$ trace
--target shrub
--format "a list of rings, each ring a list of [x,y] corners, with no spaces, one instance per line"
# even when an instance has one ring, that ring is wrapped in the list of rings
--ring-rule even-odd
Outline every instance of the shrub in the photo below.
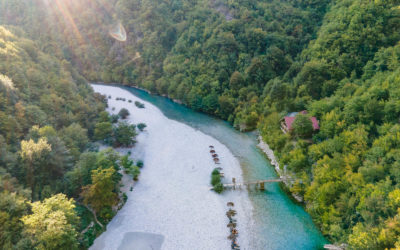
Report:
[[[135,105],[139,108],[143,108],[146,106],[144,104],[138,101],[135,101]]]
[[[120,163],[124,169],[128,169],[129,168],[133,165],[133,161],[129,159],[129,156],[127,155],[125,155],[121,157],[120,162]]]
[[[99,213],[98,216],[103,220],[105,221],[103,222],[107,222],[109,221],[114,217],[115,213],[112,209],[112,207],[108,206],[103,208],[102,208]]]
[[[110,119],[111,123],[117,123],[119,119],[119,115],[114,114],[110,116]]]
[[[215,168],[212,173],[212,175],[219,175],[220,174],[219,170]]]
[[[214,186],[214,191],[218,193],[219,194],[223,192],[224,188],[222,183],[219,183]]]
[[[215,184],[216,185],[221,182],[221,180],[219,176],[220,175],[212,175],[211,178],[211,183],[215,188]]]
[[[133,179],[133,180],[137,181],[138,179],[139,174],[140,176],[140,170],[138,166],[133,166],[133,165],[128,167],[124,170],[129,174],[132,175]]]
[[[123,193],[123,200],[125,204],[128,198],[126,194],[127,193]]]
[[[142,160],[138,160],[136,164],[139,168],[141,168],[145,165],[144,164]]]
[[[147,127],[148,126],[144,123],[139,123],[137,126],[137,128],[141,131],[145,130],[143,129]]]
[[[132,176],[133,174],[133,178],[136,182],[137,181],[140,174],[140,169],[136,166],[134,166],[133,169]]]
[[[220,171],[219,170],[215,168],[212,172],[211,177],[211,183],[213,186],[214,191],[218,193],[222,193],[224,189],[222,184],[221,181]]]
[[[311,136],[313,132],[313,125],[308,115],[298,114],[295,119],[293,123],[293,132],[294,132],[296,136],[303,138],[307,138]]]
[[[113,130],[115,146],[123,146],[128,147],[135,143],[135,137],[137,134],[134,125],[130,125],[129,123],[125,122],[120,122],[119,121],[118,126],[114,127],[114,130]]]
[[[121,117],[122,119],[126,119],[130,114],[128,110],[124,108],[122,108],[119,112],[118,114],[120,118]]]

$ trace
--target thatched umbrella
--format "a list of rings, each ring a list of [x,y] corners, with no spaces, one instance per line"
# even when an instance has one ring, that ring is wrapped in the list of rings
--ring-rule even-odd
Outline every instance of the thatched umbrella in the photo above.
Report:
[[[217,151],[213,150],[210,150],[210,153],[215,153]]]
[[[232,228],[236,228],[237,224],[232,222],[231,222],[227,224],[227,227]]]
[[[213,158],[214,161],[217,162],[219,161],[219,158]]]
[[[231,234],[227,237],[229,240],[233,240],[237,238],[237,235]]]
[[[229,209],[228,212],[233,213],[231,214],[236,215],[237,213],[237,211],[233,209]]]
[[[230,210],[226,212],[226,215],[229,217],[235,216],[237,213],[235,210],[229,209]]]
[[[234,205],[234,203],[232,202],[227,202],[227,206],[229,206],[233,207]]]
[[[231,230],[232,234],[237,235],[238,235],[238,233],[237,229],[233,229]]]
[[[209,148],[214,148],[214,146],[210,145]]]
[[[219,156],[217,155],[219,154],[213,154],[212,157],[214,157],[214,158]]]

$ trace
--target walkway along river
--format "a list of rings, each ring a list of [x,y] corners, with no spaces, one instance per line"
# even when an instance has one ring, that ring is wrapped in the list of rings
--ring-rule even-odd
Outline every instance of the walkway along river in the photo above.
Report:
[[[237,207],[239,232],[244,235],[239,237],[239,243],[242,249],[320,249],[326,241],[315,226],[310,217],[301,206],[294,203],[281,189],[278,183],[270,183],[265,186],[265,191],[250,190],[247,195],[246,188],[242,191],[226,191],[223,195],[216,198],[221,200],[222,213],[225,208],[227,200],[234,199],[235,205],[242,202],[243,208]],[[227,147],[236,160],[240,163],[244,182],[277,178],[275,171],[261,151],[257,146],[257,136],[253,133],[241,133],[232,128],[228,123],[200,113],[193,111],[166,98],[148,94],[144,91],[128,87],[121,87],[146,103],[150,103],[161,110],[162,114],[171,120],[188,125],[195,130],[212,137]],[[188,231],[186,227],[181,230],[181,234],[194,234],[203,232],[203,229],[195,228]],[[134,193],[141,191],[139,187],[134,189],[125,206],[129,206],[129,201],[136,203]],[[113,230],[117,223],[123,223],[117,217],[111,222],[108,231]],[[165,244],[160,248],[165,249],[173,249],[173,244],[168,242],[167,236],[165,236]],[[206,232],[213,231],[219,221],[215,221],[206,228]],[[229,249],[229,243],[216,246],[208,249]],[[230,182],[229,177],[237,174],[234,170],[228,171],[225,181]],[[142,228],[135,227],[136,231],[151,233],[146,226]],[[225,159],[230,163],[237,164],[227,156],[221,158],[222,165]],[[95,249],[100,249],[100,241],[96,239]],[[145,182],[146,174],[142,174],[140,182]],[[119,213],[129,213],[125,207]],[[193,249],[207,249],[205,245]],[[226,221],[222,223],[226,233]],[[216,237],[221,237],[217,228]],[[189,249],[181,245],[181,249]],[[227,239],[224,234],[222,241]],[[208,179],[204,185],[209,185]],[[224,171],[228,167],[224,165]],[[143,121],[133,121],[137,123]],[[197,144],[197,140],[192,143]],[[249,198],[250,203],[246,203]],[[126,237],[122,240],[127,241]],[[132,220],[132,224],[136,223]]]

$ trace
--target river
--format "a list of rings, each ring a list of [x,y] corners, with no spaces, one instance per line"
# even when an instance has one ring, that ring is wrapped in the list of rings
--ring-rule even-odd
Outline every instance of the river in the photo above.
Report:
[[[268,183],[265,191],[257,191],[253,190],[245,191],[229,191],[225,198],[231,199],[235,196],[241,197],[237,202],[244,201],[248,197],[251,203],[252,208],[252,212],[246,212],[252,218],[248,218],[251,222],[241,222],[246,225],[241,230],[246,230],[249,235],[244,234],[249,242],[243,241],[246,247],[241,249],[320,249],[326,241],[314,224],[309,216],[300,205],[295,204],[281,188],[278,183]],[[151,95],[144,91],[135,88],[125,87],[121,87],[145,102],[153,105],[159,109],[166,118],[187,125],[195,130],[210,136],[218,141],[228,148],[230,152],[240,164],[244,181],[248,181],[277,178],[275,171],[263,153],[257,146],[257,137],[255,133],[241,133],[232,128],[228,123],[204,114],[193,111],[164,97]],[[241,216],[242,221],[246,218]],[[218,248],[208,248],[211,249],[220,249]]]

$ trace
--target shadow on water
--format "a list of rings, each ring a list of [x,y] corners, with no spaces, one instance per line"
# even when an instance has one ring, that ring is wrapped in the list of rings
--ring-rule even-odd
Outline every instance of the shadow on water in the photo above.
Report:
[[[278,183],[270,183],[265,186],[267,190],[263,192],[249,190],[249,196],[252,203],[253,203],[255,220],[257,225],[255,237],[257,249],[321,249],[327,242],[312,221],[310,216],[306,213],[302,207],[294,203],[280,187]],[[257,145],[257,137],[255,133],[241,133],[234,129],[229,123],[192,110],[182,105],[178,104],[167,98],[149,94],[145,91],[134,88],[116,85],[129,91],[136,96],[155,105],[169,118],[184,123],[209,135],[217,139],[228,147],[231,151],[240,161],[242,168],[244,180],[250,181],[255,180],[273,178],[277,177],[276,172]]]

